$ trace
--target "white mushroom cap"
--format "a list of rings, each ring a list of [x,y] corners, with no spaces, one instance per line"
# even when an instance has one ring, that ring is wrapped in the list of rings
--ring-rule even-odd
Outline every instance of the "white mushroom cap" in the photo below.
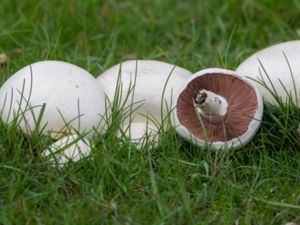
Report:
[[[49,158],[49,161],[59,168],[61,168],[67,163],[71,161],[76,162],[85,157],[89,156],[91,152],[91,146],[87,139],[83,139],[81,138],[76,135],[70,135],[60,139],[54,143],[42,152],[42,156],[46,158]]]
[[[17,72],[4,83],[0,90],[0,102],[1,118],[4,122],[10,124],[16,117],[22,131],[30,135],[35,130],[37,125],[39,125],[39,131],[45,134],[49,134],[54,138],[58,138],[66,133],[85,132],[89,132],[95,129],[100,133],[104,133],[106,126],[106,122],[103,118],[105,114],[105,98],[103,89],[93,76],[86,71],[79,67],[65,62],[55,61],[42,61],[27,66]],[[42,119],[38,124],[40,114]]]
[[[300,41],[298,40],[296,41],[291,41],[278,44],[264,49],[254,54],[240,64],[236,71],[240,75],[246,77],[253,85],[257,86],[259,90],[263,94],[264,100],[272,104],[277,105],[276,101],[272,95],[269,90],[262,85],[257,82],[258,81],[264,80],[268,88],[270,88],[273,93],[274,91],[272,85],[276,91],[278,96],[281,97],[283,102],[286,102],[288,98],[286,91],[291,95],[295,104],[300,105],[300,93],[299,89],[300,81]],[[292,77],[290,69],[292,70]],[[270,77],[268,79],[267,74]],[[267,72],[266,76],[265,70]]]
[[[195,144],[201,146],[205,146],[210,145],[213,149],[232,148],[239,148],[247,144],[254,136],[260,126],[263,114],[263,105],[262,98],[257,88],[247,81],[242,78],[233,71],[215,68],[200,70],[186,81],[178,92],[175,100],[176,104],[176,109],[172,111],[173,117],[172,121],[177,133],[184,138],[191,141]],[[195,103],[197,101],[205,103],[205,99],[216,100],[216,104],[220,106],[220,114],[198,113],[198,108]],[[203,99],[197,95],[205,90],[209,91]],[[223,100],[225,100],[226,112],[224,116]],[[209,92],[214,93],[214,97],[209,99]],[[211,106],[211,101],[203,107]],[[221,98],[215,97],[220,96]]]
[[[180,67],[163,62],[151,60],[130,60],[114,66],[106,71],[97,78],[98,82],[105,88],[105,92],[110,102],[113,102],[116,94],[116,89],[119,76],[120,78],[120,85],[119,90],[121,90],[121,102],[123,102],[127,99],[125,106],[128,109],[132,109],[131,114],[132,124],[138,121],[139,125],[138,125],[131,128],[132,133],[140,133],[141,137],[145,135],[145,130],[146,124],[150,124],[152,127],[160,125],[163,120],[174,106],[174,96],[183,82],[190,76],[190,72]],[[124,123],[129,125],[129,116]],[[147,117],[150,118],[147,123]],[[152,133],[154,133],[154,129],[152,129]]]

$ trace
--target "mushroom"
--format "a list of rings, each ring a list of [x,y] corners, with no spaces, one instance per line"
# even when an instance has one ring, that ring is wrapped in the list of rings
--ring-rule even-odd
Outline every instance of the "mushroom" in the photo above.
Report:
[[[98,82],[105,88],[105,93],[109,101],[112,103],[115,98],[120,98],[122,105],[124,102],[124,108],[128,109],[127,116],[125,116],[122,128],[126,136],[135,142],[141,139],[151,133],[151,140],[157,143],[157,132],[166,117],[174,106],[174,96],[181,84],[183,82],[189,77],[191,73],[185,69],[174,65],[159,61],[149,60],[130,60],[114,66],[106,71],[97,78]],[[137,148],[143,148],[140,144]],[[121,98],[118,94],[120,90]]]
[[[105,97],[103,89],[93,76],[86,71],[77,66],[65,62],[55,61],[41,61],[27,66],[17,72],[4,83],[0,90],[0,102],[1,118],[4,123],[9,124],[15,123],[25,134],[30,136],[34,133],[49,135],[54,139],[63,138],[52,145],[44,155],[49,155],[49,151],[57,150],[57,145],[67,144],[75,138],[69,134],[74,135],[78,133],[87,138],[91,138],[96,134],[103,134],[107,127],[107,115],[105,104]],[[75,161],[79,160],[78,150],[78,146],[83,152],[82,156],[86,156],[90,151],[83,140],[76,140],[77,146],[61,146],[65,150],[59,158],[59,163],[66,163],[68,157]],[[74,157],[69,154],[74,152],[76,153]]]
[[[278,44],[264,49],[254,54],[239,65],[236,71],[239,75],[243,76],[251,83],[256,86],[262,94],[265,101],[276,106],[278,103],[274,97],[273,94],[280,98],[283,102],[287,102],[290,95],[294,103],[299,106],[300,102],[300,94],[298,90],[300,85],[300,40],[295,41],[291,41]]]
[[[89,155],[90,155],[91,151],[91,145],[88,140],[77,135],[70,135],[62,138],[57,141],[50,146],[45,150],[42,152],[42,156],[46,158],[48,158],[52,165],[61,168],[67,164],[65,163],[72,162],[76,162],[80,160],[80,159]]]
[[[253,137],[257,131],[260,125],[263,113],[263,105],[262,98],[257,88],[233,71],[215,68],[212,68],[199,71],[186,81],[175,97],[176,109],[172,111],[173,117],[172,121],[177,133],[184,138],[200,146],[204,146],[211,145],[213,149],[234,148],[239,148],[247,144]]]
[[[1,118],[3,122],[9,124],[15,121],[23,132],[30,135],[35,131],[45,134],[50,134],[55,140],[70,133],[86,133],[91,136],[96,132],[103,133],[106,128],[106,122],[104,118],[106,114],[105,107],[105,98],[103,89],[93,76],[86,71],[77,66],[65,62],[55,61],[41,61],[25,67],[17,72],[4,83],[0,90],[0,102]]]

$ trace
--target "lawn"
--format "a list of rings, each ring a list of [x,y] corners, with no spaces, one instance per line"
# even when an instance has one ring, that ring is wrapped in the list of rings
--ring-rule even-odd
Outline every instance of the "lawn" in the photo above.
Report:
[[[201,149],[183,140],[172,130],[162,134],[159,147],[151,151],[148,147],[138,152],[129,142],[121,142],[115,137],[113,128],[109,129],[107,134],[99,139],[91,157],[70,165],[62,170],[56,170],[40,157],[40,153],[50,141],[47,137],[28,138],[14,128],[0,124],[0,224],[170,224],[284,224],[290,221],[300,222],[300,136],[297,132],[300,116],[300,111],[291,105],[274,108],[266,108],[261,129],[250,144],[239,150],[214,151],[210,149]],[[296,0],[286,1],[264,0],[260,1],[216,0],[183,1],[175,0],[120,1],[114,0],[22,0],[0,0],[0,53],[5,53],[9,58],[8,63],[0,65],[1,84],[16,71],[33,62],[48,59],[63,60],[80,66],[96,76],[111,66],[127,59],[155,59],[175,64],[195,72],[203,68],[218,67],[234,70],[244,59],[256,51],[272,44],[300,38],[300,2]]]

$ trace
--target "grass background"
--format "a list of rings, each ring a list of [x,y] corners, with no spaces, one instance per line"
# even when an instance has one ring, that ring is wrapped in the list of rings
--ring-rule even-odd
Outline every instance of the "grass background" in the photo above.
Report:
[[[266,111],[261,129],[252,142],[243,149],[214,152],[208,149],[200,149],[184,141],[171,131],[162,136],[161,147],[153,151],[136,151],[125,142],[119,143],[112,130],[100,140],[93,152],[94,160],[85,159],[61,171],[55,170],[38,157],[38,152],[45,147],[49,140],[37,137],[30,140],[12,128],[0,125],[0,224],[284,224],[289,221],[300,221],[300,151],[300,138],[296,131],[300,118],[300,113],[293,104]],[[275,43],[299,38],[300,20],[300,1],[250,0],[177,1],[165,0],[127,1],[33,0],[0,0],[0,52],[8,54],[9,62],[0,66],[1,83],[19,69],[32,62],[48,59],[56,59],[70,62],[86,69],[96,76],[111,66],[125,59],[156,59],[176,64],[195,72],[203,68],[216,67],[235,69],[240,62],[257,50]]]

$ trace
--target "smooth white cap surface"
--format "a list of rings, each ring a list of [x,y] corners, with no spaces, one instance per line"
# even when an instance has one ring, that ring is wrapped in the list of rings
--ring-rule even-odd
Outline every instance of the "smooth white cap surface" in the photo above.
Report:
[[[1,119],[6,123],[11,123],[14,118],[18,117],[19,126],[23,132],[30,135],[35,128],[44,103],[45,109],[39,126],[39,130],[45,127],[41,133],[48,134],[55,138],[58,138],[71,132],[70,130],[74,129],[80,132],[89,132],[95,128],[99,133],[104,133],[106,122],[103,118],[105,114],[105,98],[102,85],[97,82],[95,78],[82,68],[65,62],[57,61],[42,61],[27,66],[17,72],[4,83],[0,90],[0,103]],[[67,129],[66,124],[69,126]]]
[[[257,87],[263,96],[264,100],[272,104],[277,105],[276,101],[269,91],[265,87],[255,81],[263,80],[266,82],[267,87],[271,89],[273,93],[274,91],[272,85],[273,85],[278,95],[278,96],[282,98],[283,102],[286,102],[288,98],[286,91],[292,96],[293,100],[296,104],[300,105],[300,93],[299,89],[300,85],[300,41],[299,40],[295,41],[291,41],[278,44],[264,49],[254,54],[248,58],[240,64],[236,71],[238,74],[243,76],[247,78],[249,82],[250,82]],[[264,71],[265,68],[267,75]],[[297,93],[295,93],[295,87]],[[297,101],[295,100],[297,95]],[[292,70],[293,78],[291,72]],[[268,80],[267,74],[269,76]],[[260,65],[259,60],[261,63]]]

